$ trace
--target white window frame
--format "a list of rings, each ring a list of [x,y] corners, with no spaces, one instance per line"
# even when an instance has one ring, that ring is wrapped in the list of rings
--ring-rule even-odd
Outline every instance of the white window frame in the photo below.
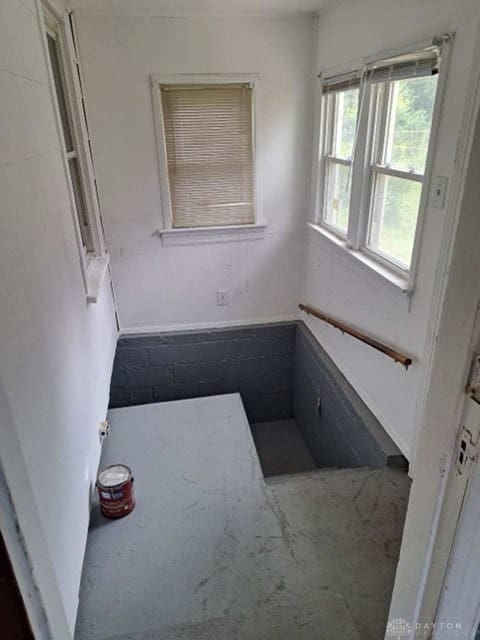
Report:
[[[319,216],[319,220],[323,226],[336,236],[342,239],[346,239],[348,235],[348,230],[345,232],[337,226],[330,224],[326,218],[326,194],[328,174],[328,164],[335,164],[349,167],[353,173],[353,157],[347,159],[339,156],[335,156],[333,152],[335,136],[337,135],[335,118],[337,113],[336,104],[339,92],[332,92],[325,95],[321,95],[321,135],[322,143],[319,160],[320,166],[319,176],[320,178],[319,188],[320,190],[318,204]],[[354,71],[352,74],[354,78],[359,76],[359,72]],[[360,105],[358,108],[358,117],[360,114]],[[359,90],[359,86],[351,87]],[[359,92],[359,106],[360,104],[360,90]],[[349,209],[351,201],[350,196]]]
[[[370,200],[368,212],[368,218],[360,231],[362,235],[360,243],[363,251],[369,256],[402,275],[408,276],[411,268],[407,268],[392,256],[385,255],[381,250],[370,245],[368,241],[370,235],[373,215],[374,203],[373,193],[377,175],[382,174],[387,176],[398,177],[403,179],[420,183],[423,186],[419,206],[419,218],[421,210],[424,216],[425,203],[421,204],[425,191],[424,187],[426,172],[421,173],[413,171],[407,171],[393,168],[385,164],[384,158],[388,143],[387,132],[390,128],[391,106],[393,99],[393,84],[378,83],[370,88],[371,95],[372,111],[378,104],[380,113],[377,117],[380,121],[379,126],[373,135],[370,166],[370,182],[369,186]],[[433,127],[433,118],[429,140],[429,150],[432,142]],[[414,248],[418,229],[418,219],[414,242]]]
[[[62,157],[68,189],[71,209],[80,260],[80,264],[87,302],[96,304],[108,267],[109,258],[105,243],[91,149],[91,143],[87,126],[85,100],[82,89],[83,83],[76,45],[78,41],[74,18],[68,6],[60,1],[47,2],[42,0],[41,28],[43,35],[44,54],[46,59],[50,89],[55,113],[57,129],[60,137]],[[56,39],[58,44],[60,69],[64,86],[74,151],[67,153],[64,135],[50,60],[47,37],[49,31]],[[84,245],[80,228],[80,220],[76,204],[69,166],[69,161],[72,157],[77,159],[82,183],[81,186],[86,209],[87,226],[92,247],[89,251]]]
[[[422,232],[428,203],[439,118],[445,89],[452,34],[445,34],[432,40],[441,50],[441,60],[424,175],[416,174],[385,167],[379,161],[379,148],[374,146],[380,140],[383,146],[386,123],[387,105],[383,105],[381,131],[374,132],[376,100],[377,93],[383,89],[366,81],[366,70],[371,65],[397,56],[419,52],[432,46],[432,41],[418,43],[358,60],[350,65],[323,71],[319,79],[317,96],[316,125],[312,182],[312,203],[309,227],[320,234],[354,259],[368,273],[373,273],[409,297],[414,293],[417,275]],[[328,79],[347,74],[360,76],[358,119],[357,124],[357,142],[352,163],[350,209],[347,235],[324,221],[325,159],[327,119],[326,105],[328,94],[323,94],[323,83]],[[411,261],[409,269],[390,257],[367,245],[371,217],[372,193],[375,171],[423,182]]]
[[[173,245],[240,241],[250,239],[263,239],[266,225],[263,218],[260,198],[261,188],[259,150],[260,130],[258,109],[260,76],[256,74],[152,74],[150,78],[157,150],[160,192],[162,227],[159,232],[163,245]],[[169,185],[168,168],[161,96],[161,85],[218,85],[248,84],[252,89],[252,131],[254,186],[254,224],[239,225],[181,228],[174,228]]]

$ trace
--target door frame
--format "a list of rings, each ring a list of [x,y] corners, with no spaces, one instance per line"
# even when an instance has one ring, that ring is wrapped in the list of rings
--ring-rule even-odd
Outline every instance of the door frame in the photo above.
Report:
[[[15,578],[35,640],[51,640],[51,636],[46,615],[33,574],[30,560],[25,547],[22,533],[3,471],[0,462],[0,527]]]
[[[452,637],[452,630],[458,630],[458,635],[473,640],[480,621],[480,592],[478,547],[480,547],[480,465],[477,446],[475,460],[471,461],[467,455],[466,459],[471,468],[466,491],[462,501],[462,507],[450,556],[437,612],[436,624],[433,636],[435,640]],[[473,440],[478,443],[480,431],[480,403],[473,399],[466,401],[465,413],[462,422],[474,436]],[[471,565],[472,555],[475,562]]]
[[[480,271],[480,251],[466,252],[469,225],[480,235],[480,225],[468,210],[469,183],[467,175],[475,159],[473,145],[476,134],[480,145],[479,121],[480,107],[480,28],[477,33],[466,98],[448,203],[428,328],[424,368],[420,385],[416,419],[418,437],[412,455],[413,480],[389,615],[389,620],[403,621],[409,630],[407,636],[412,640],[418,636],[417,631],[434,622],[468,478],[467,474],[459,475],[455,467],[458,437],[465,399],[465,387],[476,337],[475,329],[480,291],[471,274]],[[385,638],[391,638],[387,631]]]
[[[35,640],[53,640],[41,594],[40,587],[35,577],[35,568],[39,563],[33,562],[28,550],[22,524],[23,519],[19,517],[14,501],[16,492],[20,491],[26,499],[30,498],[30,486],[23,467],[23,458],[15,431],[13,418],[1,377],[0,379],[0,527],[18,587]],[[16,483],[15,492],[13,486],[9,486],[8,475],[11,483]],[[30,507],[33,512],[36,507]],[[34,534],[39,537],[38,533]]]

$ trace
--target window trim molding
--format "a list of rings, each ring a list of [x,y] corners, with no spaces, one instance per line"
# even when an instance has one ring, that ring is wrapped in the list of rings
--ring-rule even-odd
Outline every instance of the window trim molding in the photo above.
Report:
[[[429,40],[416,43],[361,58],[348,64],[324,69],[320,74],[317,85],[315,113],[314,148],[312,168],[312,182],[309,226],[322,232],[323,237],[339,246],[343,246],[347,253],[384,276],[410,298],[416,288],[421,243],[430,194],[434,160],[440,118],[443,105],[454,33],[446,33]],[[371,192],[373,180],[370,169],[371,164],[373,113],[376,103],[372,98],[372,85],[366,81],[366,67],[385,59],[415,52],[431,47],[434,40],[441,49],[441,63],[432,117],[430,136],[413,247],[410,268],[406,270],[365,245],[370,215]],[[326,120],[323,92],[323,79],[347,73],[356,73],[360,75],[358,124],[359,130],[357,149],[352,164],[350,211],[348,231],[345,236],[323,221],[325,169],[324,147]],[[355,194],[359,197],[357,203],[353,205]]]
[[[177,246],[191,244],[216,243],[223,242],[233,242],[247,240],[256,240],[263,239],[265,233],[266,225],[254,223],[256,224],[203,227],[187,228],[163,229],[159,230],[160,237],[164,246]]]
[[[74,17],[67,3],[60,1],[40,0],[40,10],[38,18],[42,36],[42,43],[57,131],[61,142],[61,155],[66,179],[83,282],[87,303],[97,303],[103,282],[108,271],[109,257],[105,243],[92,156],[88,146],[90,138],[87,130],[86,115],[82,116],[84,107],[86,111],[85,97],[80,84],[81,69],[78,50],[76,52],[73,37],[78,44],[78,39]],[[86,251],[83,242],[70,173],[69,162],[50,61],[47,38],[48,29],[57,35],[60,52],[61,72],[65,85],[65,97],[71,120],[71,126],[80,174],[82,180],[87,219],[93,247],[92,251]],[[77,66],[78,74],[74,72]]]
[[[322,247],[329,246],[339,259],[350,265],[354,263],[358,272],[375,286],[379,284],[383,286],[386,293],[399,304],[405,304],[409,310],[410,302],[414,292],[410,287],[409,280],[394,272],[382,263],[365,252],[355,250],[350,247],[339,237],[325,227],[315,223],[308,222],[307,227],[313,240],[322,243]]]
[[[260,156],[259,152],[260,132],[259,113],[260,75],[256,73],[212,73],[208,74],[151,74],[150,79],[154,123],[155,128],[160,194],[160,218],[163,224],[158,230],[163,244],[167,245],[176,244],[184,244],[189,238],[187,243],[229,241],[230,239],[252,239],[265,231],[266,224],[262,212],[260,195],[261,187]],[[213,84],[249,84],[252,88],[252,130],[254,185],[254,223],[249,225],[239,225],[208,227],[174,228],[170,194],[162,106],[161,102],[160,85],[166,84],[178,85]],[[235,234],[242,237],[235,238]],[[176,235],[178,239],[174,240]]]

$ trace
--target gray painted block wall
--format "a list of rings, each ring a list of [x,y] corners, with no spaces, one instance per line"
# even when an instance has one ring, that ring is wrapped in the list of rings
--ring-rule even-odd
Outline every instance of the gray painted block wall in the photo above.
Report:
[[[392,440],[303,322],[297,326],[295,353],[295,378],[294,411],[296,421],[313,458],[318,467],[343,467],[352,468],[366,466],[374,468],[388,466],[406,466],[407,462]]]
[[[217,330],[175,332],[150,335],[133,335],[120,337],[114,364],[110,397],[110,408],[228,393],[240,391],[250,423],[293,418],[294,356],[296,326],[293,322]]]
[[[119,339],[114,365],[110,397],[110,408],[236,392],[240,392],[249,421],[253,423],[290,419],[294,417],[317,467],[346,467],[404,465],[405,459],[378,422],[304,324],[300,322],[240,327],[227,329],[124,336]]]

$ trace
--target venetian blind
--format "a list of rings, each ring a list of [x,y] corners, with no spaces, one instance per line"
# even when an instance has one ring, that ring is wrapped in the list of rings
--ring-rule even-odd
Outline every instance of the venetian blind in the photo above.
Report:
[[[254,223],[254,181],[252,123],[252,89],[247,85],[232,85],[160,86],[172,215],[172,224],[174,228],[243,225]]]
[[[322,77],[322,93],[329,93],[345,91],[360,87],[360,71],[355,71],[328,77]]]
[[[406,78],[434,75],[438,72],[440,61],[440,51],[437,47],[433,47],[420,52],[398,56],[394,58],[379,61],[369,66],[367,70],[367,78],[369,82],[383,82],[391,80],[398,80]]]

